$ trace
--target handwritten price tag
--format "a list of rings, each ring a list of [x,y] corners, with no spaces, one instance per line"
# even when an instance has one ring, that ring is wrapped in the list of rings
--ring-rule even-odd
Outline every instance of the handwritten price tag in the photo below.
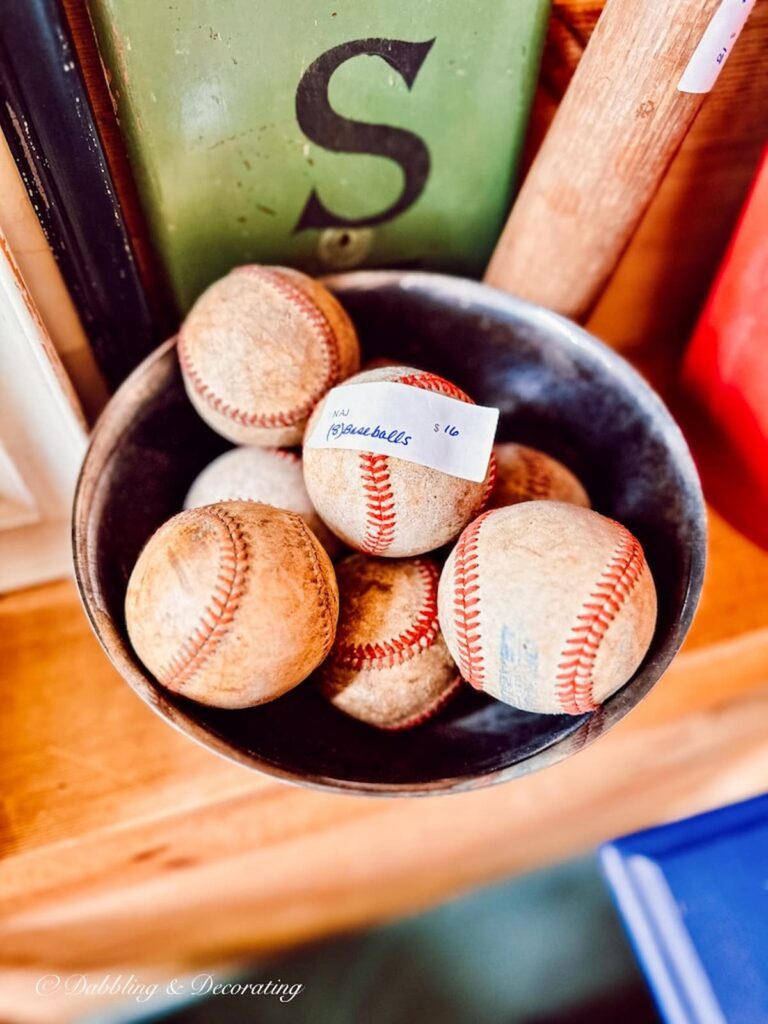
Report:
[[[678,85],[678,91],[697,94],[708,93],[713,87],[757,0],[722,0],[721,5],[715,13],[687,66]]]
[[[379,381],[342,385],[331,390],[310,435],[305,441],[305,447],[350,449],[388,455],[445,472],[450,475],[478,482],[485,478],[495,436],[499,413],[498,409],[474,405],[405,384]]]

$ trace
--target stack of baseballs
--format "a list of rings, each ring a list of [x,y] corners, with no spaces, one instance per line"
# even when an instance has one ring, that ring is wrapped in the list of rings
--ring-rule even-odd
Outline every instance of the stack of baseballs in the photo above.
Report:
[[[205,468],[192,483],[181,512],[159,528],[143,549],[129,580],[125,608],[128,633],[136,653],[158,682],[178,695],[215,707],[239,709],[273,700],[308,679],[339,711],[382,730],[414,728],[438,712],[466,683],[510,705],[530,712],[578,714],[592,711],[633,676],[649,648],[656,621],[656,592],[641,546],[625,527],[593,510],[583,484],[563,465],[543,452],[516,443],[496,444],[482,482],[467,480],[393,455],[329,447],[297,448],[312,429],[330,389],[343,382],[394,382],[472,404],[472,399],[449,381],[424,370],[389,364],[359,372],[360,354],[355,328],[341,305],[321,284],[298,272],[278,267],[246,266],[235,270],[203,293],[182,325],[177,346],[185,387],[194,408],[211,428],[236,445]],[[443,565],[436,550],[455,542]]]

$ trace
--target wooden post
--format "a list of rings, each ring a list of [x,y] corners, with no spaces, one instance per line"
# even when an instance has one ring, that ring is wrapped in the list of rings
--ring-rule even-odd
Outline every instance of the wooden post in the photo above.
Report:
[[[487,270],[486,282],[575,318],[584,317],[596,300],[645,212],[703,100],[703,95],[677,91],[681,78],[721,0],[608,0],[550,129],[524,183]]]

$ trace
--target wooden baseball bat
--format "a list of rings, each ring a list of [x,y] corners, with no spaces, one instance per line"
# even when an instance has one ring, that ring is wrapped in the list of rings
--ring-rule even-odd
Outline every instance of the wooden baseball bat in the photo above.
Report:
[[[703,101],[703,93],[682,92],[677,88],[686,69],[710,60],[699,45],[722,0],[608,0],[548,133],[530,169],[487,269],[485,282],[578,319],[590,310],[631,238]]]

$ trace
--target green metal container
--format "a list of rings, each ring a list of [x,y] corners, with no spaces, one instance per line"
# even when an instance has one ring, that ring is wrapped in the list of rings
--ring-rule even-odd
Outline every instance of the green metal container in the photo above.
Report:
[[[492,249],[508,207],[533,94],[550,0],[496,0],[480,4],[457,0],[199,0],[89,0],[98,41],[151,231],[182,309],[187,309],[205,286],[237,264],[252,261],[295,265],[315,273],[360,266],[421,267],[473,275],[480,272]]]

